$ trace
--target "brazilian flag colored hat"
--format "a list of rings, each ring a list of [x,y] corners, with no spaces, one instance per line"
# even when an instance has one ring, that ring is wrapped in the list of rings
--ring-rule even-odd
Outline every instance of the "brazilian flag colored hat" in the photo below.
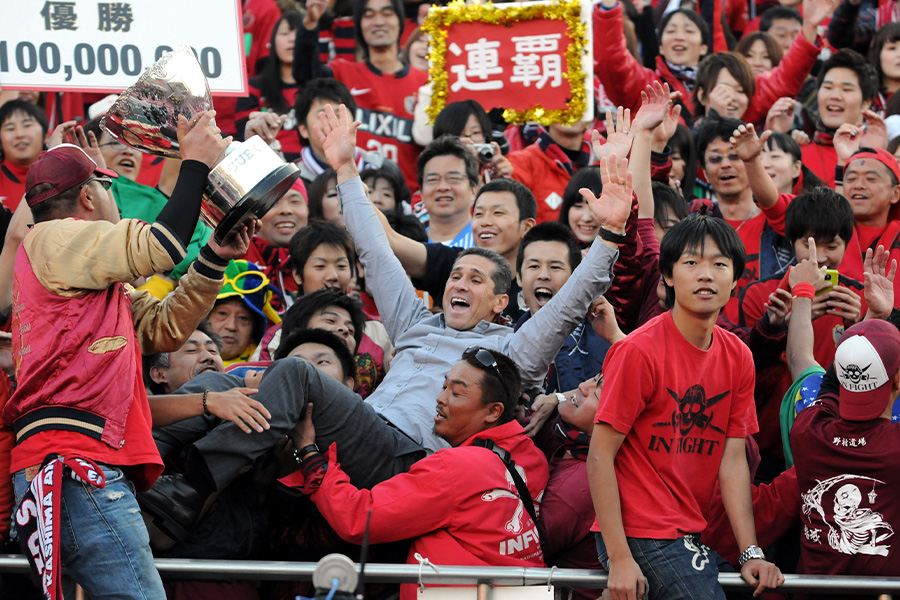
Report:
[[[248,308],[255,314],[261,317],[269,324],[276,324],[281,322],[281,318],[269,302],[273,296],[281,294],[270,282],[268,278],[255,263],[241,259],[239,260],[231,260],[225,272],[225,282],[221,291],[217,296],[217,301],[233,297],[240,297]]]

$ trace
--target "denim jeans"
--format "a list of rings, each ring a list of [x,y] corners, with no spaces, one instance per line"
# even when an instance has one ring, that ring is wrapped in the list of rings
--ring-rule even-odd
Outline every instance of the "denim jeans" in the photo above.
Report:
[[[75,598],[74,583],[81,584],[90,600],[124,599],[145,600],[165,600],[166,596],[150,550],[148,533],[141,516],[132,484],[118,468],[100,464],[106,479],[105,487],[101,489],[77,481],[66,475],[62,479],[62,497],[58,516],[60,536],[60,564],[68,573],[61,578],[64,598],[71,599]],[[28,487],[24,469],[13,474],[17,508]]]
[[[698,535],[689,535],[673,539],[659,539],[627,538],[630,550],[634,559],[649,582],[649,599],[654,600],[725,600],[726,596],[717,580],[719,572],[718,564],[721,559],[718,554],[701,543]],[[598,557],[605,570],[609,568],[609,559],[601,534],[597,533],[596,538]]]

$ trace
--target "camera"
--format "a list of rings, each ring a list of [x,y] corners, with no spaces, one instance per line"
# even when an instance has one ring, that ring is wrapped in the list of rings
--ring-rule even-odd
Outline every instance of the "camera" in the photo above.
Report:
[[[494,149],[492,145],[487,143],[480,144],[472,144],[472,147],[480,163],[488,163],[492,161],[495,155]]]

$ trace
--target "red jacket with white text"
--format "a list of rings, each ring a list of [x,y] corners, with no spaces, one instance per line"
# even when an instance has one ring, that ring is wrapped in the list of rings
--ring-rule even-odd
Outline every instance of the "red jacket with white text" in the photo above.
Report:
[[[407,539],[413,540],[407,562],[415,564],[417,553],[436,565],[543,566],[543,556],[538,540],[537,528],[520,500],[503,461],[489,449],[472,445],[476,438],[490,439],[509,452],[537,504],[550,475],[546,459],[515,420],[481,432],[457,447],[440,450],[414,464],[408,473],[397,475],[369,490],[357,489],[338,465],[334,445],[327,452],[328,468],[317,489],[313,489],[311,498],[328,522],[342,538],[352,543],[361,544],[365,533],[367,516],[371,510],[370,543],[383,543]],[[415,600],[416,584],[404,584],[401,588],[401,600]]]

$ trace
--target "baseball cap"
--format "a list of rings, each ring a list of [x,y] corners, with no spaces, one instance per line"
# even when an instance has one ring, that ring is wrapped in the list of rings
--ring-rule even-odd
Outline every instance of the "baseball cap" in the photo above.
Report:
[[[900,181],[900,166],[895,156],[883,148],[862,148],[848,158],[847,165],[848,168],[852,160],[857,159],[866,159],[870,158],[882,163],[894,174],[898,181]]]
[[[872,319],[857,324],[846,330],[841,339],[835,355],[834,366],[841,388],[839,399],[839,410],[842,418],[853,421],[863,421],[875,419],[883,413],[889,402],[892,390],[890,384],[891,377],[900,369],[900,332],[894,325],[879,319]]]
[[[98,167],[96,163],[88,156],[82,148],[72,144],[61,144],[41,153],[37,161],[31,165],[26,176],[26,190],[30,192],[37,184],[51,184],[51,187],[34,195],[26,193],[26,202],[32,207],[70,189],[83,184],[95,175],[117,178],[117,173],[112,170]]]

